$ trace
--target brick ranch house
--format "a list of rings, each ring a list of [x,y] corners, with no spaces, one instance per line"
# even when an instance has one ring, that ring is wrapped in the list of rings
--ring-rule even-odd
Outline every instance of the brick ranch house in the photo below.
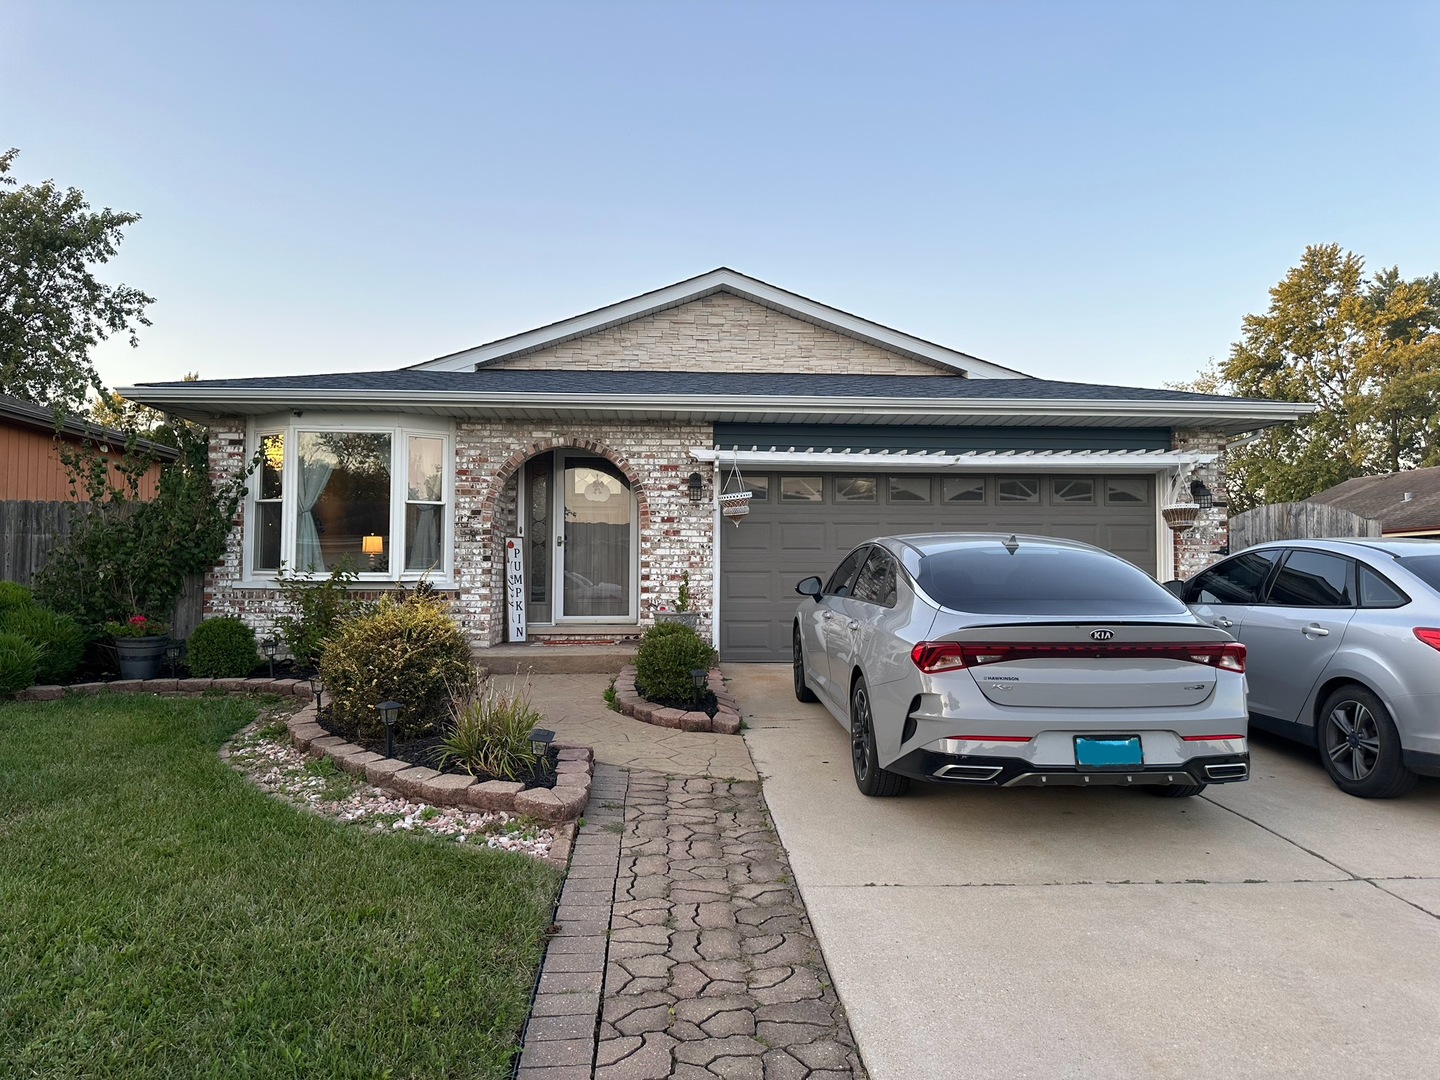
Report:
[[[276,572],[283,566],[323,571],[349,559],[370,588],[425,578],[445,593],[477,648],[518,637],[514,607],[523,607],[525,640],[548,643],[632,638],[674,605],[684,573],[694,609],[726,660],[788,661],[797,579],[832,569],[848,549],[874,535],[937,529],[999,530],[1073,537],[1114,551],[1162,579],[1201,569],[1225,541],[1224,510],[1203,511],[1195,528],[1172,536],[1160,506],[1195,475],[1218,489],[1218,459],[1227,438],[1306,415],[1307,405],[1041,379],[911,336],[723,268],[572,318],[400,370],[147,384],[123,389],[125,397],[210,425],[213,468],[233,471],[259,449],[264,456],[225,557],[206,581],[207,615],[237,614],[264,631],[277,615]],[[750,512],[735,524],[721,516],[719,494],[751,491]],[[507,540],[523,552],[523,567],[507,595]]]

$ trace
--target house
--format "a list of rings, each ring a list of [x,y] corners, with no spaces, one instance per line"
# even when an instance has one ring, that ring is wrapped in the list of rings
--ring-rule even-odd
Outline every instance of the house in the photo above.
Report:
[[[724,268],[562,321],[400,370],[147,384],[122,390],[127,398],[210,425],[213,468],[238,469],[259,449],[264,460],[227,554],[206,585],[209,614],[237,614],[263,629],[276,615],[276,572],[283,566],[324,571],[347,559],[374,586],[425,578],[446,594],[477,647],[523,637],[530,641],[591,641],[633,637],[674,602],[684,572],[695,609],[726,660],[788,660],[797,579],[832,569],[851,546],[876,534],[937,529],[993,529],[1070,537],[1107,547],[1162,579],[1199,570],[1225,540],[1223,511],[1205,511],[1196,527],[1172,536],[1160,508],[1197,473],[1218,482],[1218,458],[1228,437],[1307,415],[1308,405],[1040,379],[895,330]],[[750,512],[734,524],[720,513],[718,495],[749,491]],[[507,556],[517,559],[507,595]]]
[[[62,448],[76,449],[87,442],[110,461],[109,482],[119,487],[124,479],[115,467],[122,462],[127,434],[67,415],[57,429],[54,411],[8,395],[0,394],[0,501],[53,502],[87,501],[87,494],[83,489],[72,496],[70,476],[59,455]],[[178,453],[174,448],[140,440],[138,448],[156,459],[140,482],[139,495],[147,499],[153,497],[162,462],[176,461]]]
[[[1440,466],[1402,471],[1381,476],[1367,476],[1352,478],[1310,497],[1307,502],[1334,505],[1364,517],[1379,520],[1383,536],[1440,538]]]

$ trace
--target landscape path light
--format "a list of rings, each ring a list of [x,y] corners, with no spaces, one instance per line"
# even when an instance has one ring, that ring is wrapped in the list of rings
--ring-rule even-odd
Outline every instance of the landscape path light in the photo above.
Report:
[[[692,700],[698,710],[708,679],[708,673],[703,669],[691,669],[690,674],[693,689]]]
[[[393,731],[400,712],[404,708],[403,704],[395,701],[386,701],[378,704],[376,708],[386,729],[386,757],[393,757]]]
[[[319,717],[322,708],[323,680],[320,674],[317,672],[310,676],[308,680],[315,703],[316,716]]]
[[[556,733],[551,729],[536,728],[530,733],[529,738],[532,752],[536,757],[541,775],[545,775],[549,749],[554,740]]]
[[[276,638],[272,636],[267,636],[261,640],[260,645],[262,651],[267,658],[269,667],[269,676],[273,681],[275,674],[274,664],[278,651],[278,642]]]

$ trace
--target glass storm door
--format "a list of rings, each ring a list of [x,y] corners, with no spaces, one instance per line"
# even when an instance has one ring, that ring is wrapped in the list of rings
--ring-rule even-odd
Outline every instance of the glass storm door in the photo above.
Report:
[[[555,619],[591,621],[632,621],[635,538],[634,499],[625,477],[615,466],[603,458],[562,454],[558,471],[556,550]]]
[[[550,581],[552,570],[551,546],[554,456],[547,454],[527,461],[523,475],[524,486],[522,504],[527,607],[526,620],[528,624],[549,624],[552,620]]]

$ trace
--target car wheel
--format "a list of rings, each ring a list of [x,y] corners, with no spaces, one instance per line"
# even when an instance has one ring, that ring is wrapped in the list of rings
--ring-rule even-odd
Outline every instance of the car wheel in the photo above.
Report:
[[[1325,701],[1321,709],[1318,742],[1323,765],[1337,787],[1348,794],[1364,798],[1393,798],[1412,789],[1419,778],[1404,766],[1398,733],[1386,709],[1375,694],[1363,687],[1352,684],[1337,689]]]
[[[798,625],[794,628],[793,637],[793,676],[795,697],[801,702],[812,703],[818,701],[817,695],[808,687],[805,676],[803,649],[800,630]]]
[[[1145,790],[1158,797],[1171,798],[1180,798],[1197,796],[1203,792],[1208,785],[1204,784],[1174,784],[1170,785],[1146,785]]]
[[[903,794],[910,786],[907,778],[880,768],[878,763],[871,706],[865,679],[857,679],[852,691],[850,704],[852,755],[852,762],[856,785],[863,795],[873,797],[889,797]]]

